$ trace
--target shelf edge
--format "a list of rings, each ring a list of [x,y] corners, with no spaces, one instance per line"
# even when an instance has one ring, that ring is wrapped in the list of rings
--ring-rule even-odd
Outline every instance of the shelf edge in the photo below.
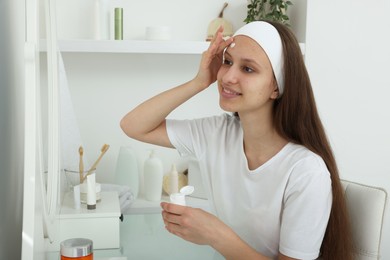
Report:
[[[61,52],[78,53],[109,53],[152,54],[200,54],[207,49],[209,42],[193,41],[129,41],[125,40],[121,41],[113,41],[105,40],[107,41],[84,40],[60,40],[58,45]],[[40,52],[46,52],[46,40],[40,40]]]
[[[125,40],[121,41],[107,40],[95,41],[97,40],[59,40],[58,44],[61,52],[66,53],[118,53],[141,54],[201,54],[209,47],[209,42],[203,41],[155,41],[133,40]],[[46,39],[40,39],[40,52],[46,52]],[[304,43],[299,43],[303,55],[305,55],[305,49],[306,47]]]

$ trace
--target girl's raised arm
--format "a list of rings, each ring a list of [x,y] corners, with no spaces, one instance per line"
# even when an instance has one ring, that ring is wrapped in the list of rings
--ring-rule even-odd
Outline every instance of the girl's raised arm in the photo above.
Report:
[[[140,141],[162,146],[167,147],[173,147],[169,140],[166,129],[165,119],[172,111],[198,93],[210,86],[216,79],[217,73],[222,63],[223,50],[231,43],[233,39],[223,40],[222,36],[223,28],[221,27],[218,31],[214,39],[210,44],[208,50],[203,53],[201,62],[198,73],[194,79],[188,82],[159,94],[142,103],[124,116],[120,123],[122,130],[130,137]]]

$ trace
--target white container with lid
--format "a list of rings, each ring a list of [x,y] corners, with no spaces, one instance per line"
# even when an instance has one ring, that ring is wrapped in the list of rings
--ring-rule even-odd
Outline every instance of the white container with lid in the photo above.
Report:
[[[170,195],[170,201],[171,203],[179,205],[186,206],[186,203],[185,196],[190,195],[194,192],[194,187],[192,186],[185,186],[180,189],[180,193],[174,193]]]
[[[147,26],[145,32],[146,40],[151,40],[164,41],[171,40],[171,28],[167,26]]]

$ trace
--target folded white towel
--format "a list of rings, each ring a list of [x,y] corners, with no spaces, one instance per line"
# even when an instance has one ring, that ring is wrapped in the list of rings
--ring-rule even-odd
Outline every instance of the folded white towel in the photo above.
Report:
[[[103,191],[117,191],[119,197],[123,196],[126,192],[130,191],[130,187],[129,186],[113,184],[103,183],[101,184],[102,190]]]
[[[118,193],[119,201],[120,205],[121,213],[125,212],[126,209],[130,207],[130,205],[134,202],[135,198],[133,193],[130,187],[128,186],[113,184],[109,184],[103,183],[105,184],[101,184],[101,190],[104,191],[117,191]]]
[[[124,201],[132,201],[134,200],[134,196],[132,192],[130,191],[127,192],[123,194],[123,195],[119,197],[119,201],[121,205],[124,203],[126,202]]]
[[[123,214],[125,214],[125,213],[131,206],[133,202],[133,200],[124,200],[120,205],[122,215]]]

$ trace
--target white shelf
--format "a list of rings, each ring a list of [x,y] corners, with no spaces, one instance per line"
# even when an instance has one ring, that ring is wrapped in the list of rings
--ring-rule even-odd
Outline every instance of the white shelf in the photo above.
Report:
[[[210,42],[202,41],[155,41],[133,40],[80,40],[59,40],[58,44],[61,52],[76,53],[117,53],[162,54],[202,54],[208,47]],[[46,40],[40,40],[40,51],[42,52],[46,51]],[[303,55],[305,54],[305,43],[300,43],[301,50]]]
[[[58,44],[61,52],[80,53],[130,53],[153,54],[200,54],[208,48],[209,42],[195,41],[161,41],[123,40],[119,41],[111,40],[59,40]],[[40,40],[40,52],[46,51],[46,40]]]

